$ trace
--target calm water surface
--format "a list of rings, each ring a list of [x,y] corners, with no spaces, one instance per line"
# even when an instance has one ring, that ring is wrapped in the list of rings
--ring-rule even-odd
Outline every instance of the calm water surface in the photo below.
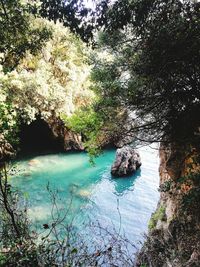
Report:
[[[96,165],[91,167],[86,153],[67,153],[38,156],[25,159],[16,162],[20,172],[10,180],[12,184],[23,192],[29,203],[29,215],[31,219],[38,231],[42,231],[42,225],[51,219],[52,206],[47,186],[52,190],[57,193],[57,204],[59,209],[68,211],[67,221],[73,221],[74,227],[81,229],[87,220],[98,222],[104,227],[114,226],[127,236],[132,241],[136,243],[143,239],[143,235],[147,230],[149,221],[151,214],[156,208],[159,197],[158,189],[159,181],[158,169],[159,161],[157,150],[148,147],[139,149],[142,160],[142,167],[136,174],[127,178],[119,178],[115,179],[111,177],[110,168],[115,156],[115,150],[108,150],[96,160]]]

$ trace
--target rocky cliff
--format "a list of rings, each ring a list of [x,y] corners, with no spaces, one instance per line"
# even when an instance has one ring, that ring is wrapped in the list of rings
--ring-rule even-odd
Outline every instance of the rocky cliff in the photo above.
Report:
[[[143,266],[162,267],[194,267],[200,266],[200,192],[200,169],[199,150],[189,147],[172,144],[167,146],[161,145],[160,150],[160,201],[156,211],[153,215],[149,223],[149,232],[145,243],[137,258],[136,266],[139,267]]]
[[[81,135],[74,132],[68,129],[65,125],[63,121],[59,118],[55,116],[51,116],[47,121],[48,124],[51,130],[54,137],[60,139],[64,151],[74,150],[78,150],[79,151],[84,150],[82,139]]]
[[[84,149],[82,139],[80,134],[74,132],[66,127],[63,121],[59,117],[52,113],[52,116],[46,119],[42,118],[39,116],[29,124],[25,123],[21,123],[19,127],[19,134],[18,132],[19,139],[19,143],[17,149],[21,154],[38,153],[52,153],[74,150],[80,151]]]

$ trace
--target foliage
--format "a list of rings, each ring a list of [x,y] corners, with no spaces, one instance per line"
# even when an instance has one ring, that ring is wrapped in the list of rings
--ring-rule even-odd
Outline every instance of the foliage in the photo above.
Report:
[[[94,9],[86,7],[86,1],[82,0],[67,0],[69,1],[61,0],[51,0],[47,1],[43,0],[39,0],[40,4],[39,12],[41,16],[49,19],[55,22],[59,21],[63,23],[64,26],[70,28],[71,32],[78,34],[82,40],[86,42],[93,41],[95,30],[99,27],[103,26],[105,14],[106,10],[108,10],[110,1],[100,0],[96,1],[92,0],[91,3],[96,6]]]
[[[166,181],[159,186],[159,191],[162,192],[166,192],[170,191],[172,184],[172,180],[168,180]]]
[[[4,163],[3,166],[1,164],[0,183],[0,196],[1,204],[0,208],[1,218],[0,226],[1,240],[1,244],[7,246],[8,241],[11,245],[16,239],[18,243],[19,242],[21,237],[21,234],[23,234],[24,238],[28,238],[28,231],[26,227],[28,225],[28,221],[26,216],[24,216],[24,210],[22,209],[18,209],[18,195],[16,191],[12,189],[9,183],[8,182],[8,178],[6,168]]]
[[[200,100],[199,96],[200,86],[200,49],[200,14],[199,10],[200,6],[198,2],[194,1],[167,0],[167,1],[156,0],[148,1],[146,0],[126,1],[117,0],[112,6],[106,14],[106,22],[107,27],[105,32],[101,33],[99,43],[101,51],[107,52],[109,60],[104,61],[98,58],[95,62],[93,73],[93,77],[97,84],[96,87],[105,102],[109,102],[111,107],[115,108],[119,103],[129,110],[134,111],[134,119],[138,126],[133,130],[137,133],[141,129],[139,139],[150,141],[158,141],[186,143],[198,146],[199,140],[199,128],[200,123],[198,115],[200,110]]]
[[[119,107],[114,110],[109,111],[109,106],[105,107],[102,106],[97,96],[93,102],[91,106],[85,107],[79,109],[71,116],[62,116],[66,126],[72,130],[81,134],[83,138],[85,148],[89,154],[91,158],[98,156],[102,152],[102,148],[107,146],[120,144],[122,142],[123,144],[132,143],[132,137],[131,130],[125,137],[125,131],[127,134],[128,127],[130,127],[128,119],[128,114],[124,110]]]
[[[13,110],[12,105],[5,101],[6,99],[6,95],[2,93],[0,96],[1,97],[0,104],[0,128],[4,136],[8,142],[15,144],[17,141],[17,115],[15,111]]]
[[[90,69],[87,62],[88,53],[83,43],[66,28],[60,23],[55,24],[46,20],[36,18],[32,23],[32,28],[48,28],[51,32],[52,38],[41,47],[41,51],[35,55],[28,51],[20,61],[16,69],[8,73],[0,72],[0,96],[1,128],[6,138],[11,137],[16,138],[12,133],[17,132],[17,128],[22,121],[28,124],[35,120],[36,116],[40,116],[47,121],[53,115],[59,116],[63,114],[70,116],[75,110],[91,103],[94,95],[89,89],[90,83],[88,77]],[[13,140],[9,139],[13,144]]]
[[[84,139],[84,145],[85,149],[89,152],[90,156],[97,156],[101,152],[99,148],[100,144],[98,138],[100,138],[99,133],[102,128],[103,124],[102,125],[103,121],[100,115],[94,111],[92,107],[86,108],[88,107],[81,109],[76,111],[71,117],[62,116],[62,118],[65,122],[66,126],[74,131],[83,135]]]
[[[0,63],[3,67],[4,71],[7,72],[13,70],[18,64],[22,57],[24,57],[25,53],[29,50],[32,54],[36,54],[44,44],[50,37],[51,33],[48,28],[44,27],[33,27],[32,24],[34,20],[34,16],[30,15],[29,8],[27,1],[15,0],[0,0],[0,22],[1,26],[0,33],[1,44],[0,45]]]
[[[155,228],[158,221],[159,220],[163,220],[165,216],[165,208],[164,206],[160,206],[152,216],[149,222],[148,228],[151,230],[153,230]]]
[[[200,188],[199,186],[197,187],[193,187],[183,196],[182,203],[183,206],[186,211],[190,211],[194,209],[198,209],[198,205],[200,200]]]
[[[200,178],[199,180],[200,174],[199,170],[198,168],[195,172],[192,168],[191,171],[188,175],[187,175],[180,177],[177,182],[177,187],[182,193],[181,205],[183,206],[184,210],[192,212],[190,211],[192,210],[197,210],[198,208],[199,203],[200,199]]]

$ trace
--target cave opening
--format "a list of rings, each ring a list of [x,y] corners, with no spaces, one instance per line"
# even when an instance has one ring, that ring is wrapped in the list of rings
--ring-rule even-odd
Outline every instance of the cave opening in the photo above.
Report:
[[[63,151],[63,145],[61,140],[53,135],[52,131],[47,122],[46,122],[42,119],[39,116],[37,119],[29,124],[21,124],[19,136],[20,140],[20,154],[28,154],[37,153],[41,154],[48,153],[54,153]]]

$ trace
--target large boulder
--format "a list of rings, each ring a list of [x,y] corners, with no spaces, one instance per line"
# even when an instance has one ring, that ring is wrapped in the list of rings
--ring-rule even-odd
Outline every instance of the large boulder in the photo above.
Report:
[[[3,134],[0,134],[0,166],[2,162],[4,162],[8,161],[14,157],[15,155],[15,151],[11,145],[12,144],[8,143]]]
[[[128,176],[129,175],[133,174],[141,165],[141,159],[139,153],[134,150],[135,149],[130,146],[125,146],[116,150],[116,156],[114,164],[112,166],[111,170],[111,174],[116,177]]]

